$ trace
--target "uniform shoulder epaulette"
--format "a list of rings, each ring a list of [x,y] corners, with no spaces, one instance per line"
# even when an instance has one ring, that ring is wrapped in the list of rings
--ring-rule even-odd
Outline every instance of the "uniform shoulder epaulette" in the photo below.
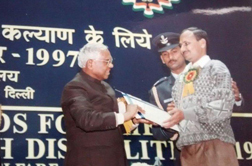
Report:
[[[155,82],[153,86],[157,86],[158,85],[164,81],[168,79],[168,77],[163,77],[160,79],[156,82]]]

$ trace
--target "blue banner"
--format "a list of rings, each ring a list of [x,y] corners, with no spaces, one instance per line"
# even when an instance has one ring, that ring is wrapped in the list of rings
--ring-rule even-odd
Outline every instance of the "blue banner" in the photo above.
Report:
[[[233,113],[232,124],[236,140],[236,151],[240,166],[247,166],[252,164],[252,131],[251,127],[252,109],[252,74],[251,70],[252,58],[252,9],[250,0],[208,1],[193,0],[189,1],[183,0],[119,0],[111,2],[100,0],[91,1],[87,0],[69,0],[17,1],[1,0],[0,29],[0,102],[3,112],[0,130],[1,166],[62,166],[66,149],[66,143],[64,119],[60,105],[61,93],[65,84],[80,70],[76,62],[79,49],[88,42],[101,42],[108,46],[114,61],[114,67],[107,82],[114,88],[133,95],[146,101],[150,100],[148,92],[156,81],[162,77],[170,75],[170,71],[162,64],[158,54],[151,42],[154,37],[163,32],[175,32],[179,33],[184,29],[192,26],[201,28],[208,32],[210,43],[208,53],[212,59],[218,59],[225,63],[231,72],[232,78],[236,81],[244,100],[244,106],[241,111]],[[159,160],[165,166],[172,166],[175,159],[174,150],[175,146],[172,141],[160,141],[153,138],[150,125],[140,125],[131,135],[125,135],[125,148],[128,160],[131,165],[138,162],[152,165]],[[117,97],[121,97],[121,93],[117,93]]]

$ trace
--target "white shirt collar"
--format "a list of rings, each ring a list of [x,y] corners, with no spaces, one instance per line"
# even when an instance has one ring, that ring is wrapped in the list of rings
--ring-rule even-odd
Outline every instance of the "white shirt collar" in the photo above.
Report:
[[[196,67],[200,66],[202,68],[211,60],[209,56],[207,55],[202,56],[197,62],[196,62],[192,65],[191,61],[187,66],[186,64],[186,66],[182,73],[179,75],[179,81],[181,82],[183,81],[183,77],[186,72],[188,72],[188,70],[194,67]]]
[[[171,71],[172,76],[176,79],[175,80],[178,78],[178,74],[173,73]]]
[[[198,66],[202,68],[211,60],[209,56],[207,55],[205,55],[201,57],[198,61],[193,64],[192,63],[191,61],[187,66],[187,69],[194,67],[198,67]]]

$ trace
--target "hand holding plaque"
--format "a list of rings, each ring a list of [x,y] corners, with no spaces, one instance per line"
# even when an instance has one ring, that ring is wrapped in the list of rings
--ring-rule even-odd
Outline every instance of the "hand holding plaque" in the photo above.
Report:
[[[119,90],[115,90],[121,93],[125,99],[128,104],[135,104],[141,107],[141,108],[146,112],[142,113],[137,112],[139,113],[136,116],[136,118],[141,118],[149,120],[161,126],[163,125],[163,122],[167,121],[171,116],[166,112],[162,110],[156,106],[152,104],[142,100],[138,98],[120,91]],[[170,128],[177,131],[179,131],[178,125],[175,125]]]

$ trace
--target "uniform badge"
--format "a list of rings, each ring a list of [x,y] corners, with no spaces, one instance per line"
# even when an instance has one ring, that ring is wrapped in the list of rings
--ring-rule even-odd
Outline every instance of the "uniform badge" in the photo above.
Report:
[[[170,45],[168,38],[169,37],[164,37],[164,35],[161,35],[160,40],[161,43],[165,45]]]

